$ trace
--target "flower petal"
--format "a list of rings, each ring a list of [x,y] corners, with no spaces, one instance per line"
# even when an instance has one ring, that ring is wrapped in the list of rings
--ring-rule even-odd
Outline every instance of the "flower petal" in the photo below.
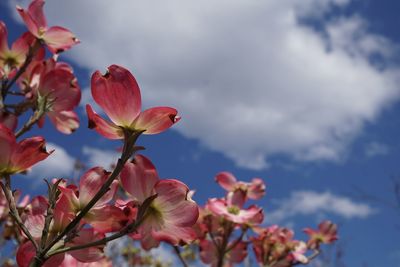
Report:
[[[127,162],[124,167],[120,175],[121,179],[122,186],[133,198],[141,203],[147,198],[153,194],[153,190],[154,186],[158,180],[158,175],[156,170],[153,164],[149,159],[142,155],[136,155],[134,161],[135,162]]]
[[[141,96],[139,87],[133,75],[125,68],[116,65],[112,65],[108,68],[108,72],[103,76],[98,70],[92,75],[91,84],[91,90],[93,97],[96,102],[105,112],[114,123],[120,126],[129,127],[139,114],[141,110]]]
[[[66,134],[70,134],[74,132],[79,126],[79,118],[75,111],[61,111],[59,112],[48,112],[47,114],[52,123],[55,125],[56,129],[62,133]]]
[[[0,152],[1,150],[0,157],[0,172],[5,171],[8,167],[9,163],[12,153],[16,146],[16,139],[13,133],[8,127],[1,123],[0,124]]]
[[[69,30],[59,26],[53,26],[46,31],[43,36],[43,39],[45,42],[50,51],[54,54],[62,52],[68,50],[73,46],[79,43],[81,43],[80,42],[73,33],[69,31]]]
[[[8,51],[8,37],[7,30],[6,26],[3,21],[0,21],[0,57],[2,54],[3,56],[5,52]]]
[[[113,123],[105,120],[96,113],[93,110],[90,105],[86,105],[86,109],[88,116],[88,126],[90,129],[94,129],[100,134],[105,137],[109,139],[123,139],[124,137],[124,132],[123,134],[122,128],[119,127]]]
[[[157,107],[151,108],[146,110],[140,114],[133,124],[133,127],[137,130],[145,130],[144,134],[157,134],[164,131],[180,120],[180,118],[177,114],[177,110],[173,108],[167,107]]]
[[[80,207],[82,208],[88,204],[100,189],[102,185],[106,182],[109,177],[110,173],[100,167],[94,167],[86,172],[80,179],[79,194]],[[110,201],[114,197],[118,183],[116,179],[110,187],[110,190],[96,203],[94,207],[100,207],[104,205]]]
[[[215,178],[217,183],[223,188],[228,191],[232,191],[234,190],[237,183],[237,181],[235,177],[232,173],[228,172],[222,172],[218,174],[217,174]]]
[[[88,215],[85,216],[85,221],[89,223],[97,232],[103,233],[114,232],[120,230],[124,226],[125,226],[129,219],[122,210],[114,206],[108,205],[103,207],[91,210]]]
[[[70,254],[76,259],[81,262],[94,262],[104,258],[104,245],[100,245],[102,246],[91,247],[79,250],[72,251],[68,252]],[[85,244],[89,242],[87,241],[93,241],[98,240],[104,238],[103,234],[96,233],[93,228],[89,229],[83,229],[79,232],[77,237],[73,239],[70,243],[71,244],[75,246]]]
[[[16,148],[13,152],[11,159],[11,167],[14,172],[20,172],[25,170],[29,168],[38,162],[44,160],[54,151],[46,152],[45,141],[42,137],[32,137],[23,140],[17,144]]]
[[[43,81],[40,85],[38,90],[40,95],[43,97],[46,97],[48,102],[51,103],[51,110],[57,111],[70,110],[74,108],[79,104],[81,97],[81,92],[79,87],[76,82],[76,77],[69,71],[61,68],[49,71],[42,79]]]

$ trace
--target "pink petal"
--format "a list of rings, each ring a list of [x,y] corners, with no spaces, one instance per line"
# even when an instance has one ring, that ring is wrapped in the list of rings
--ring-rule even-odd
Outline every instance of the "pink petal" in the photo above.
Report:
[[[191,227],[181,227],[171,224],[167,226],[169,227],[165,227],[158,231],[152,231],[152,237],[158,241],[163,241],[175,246],[186,244],[190,244],[192,242],[196,239],[196,234],[193,228]]]
[[[85,217],[85,221],[89,223],[93,227],[96,232],[103,233],[114,232],[120,230],[129,220],[122,210],[114,206],[108,205],[103,207],[91,210],[89,214]]]
[[[57,232],[63,230],[74,218],[77,211],[77,198],[73,190],[67,188],[64,190],[61,189],[62,193],[57,202],[55,207],[54,214],[54,218],[52,230]],[[61,185],[59,188],[62,189]]]
[[[3,21],[0,21],[0,56],[3,55],[4,55],[4,53],[8,51],[8,37],[7,30],[6,26]]]
[[[119,127],[113,123],[105,120],[96,113],[93,110],[90,105],[86,105],[86,109],[88,116],[88,126],[90,129],[94,129],[100,134],[105,137],[109,139],[122,139],[124,138],[124,134],[122,128]]]
[[[31,261],[36,254],[36,251],[33,245],[30,241],[28,241],[19,246],[16,255],[16,260],[19,267],[28,267]]]
[[[80,207],[82,208],[87,205],[90,201],[96,194],[109,177],[110,173],[100,167],[94,167],[85,173],[80,179],[79,194]],[[114,197],[117,187],[119,181],[115,180],[106,194],[96,203],[94,207],[100,207],[104,205],[110,201]]]
[[[156,170],[154,166],[151,161],[147,158],[141,155],[136,155],[134,161],[135,162],[127,162],[124,167],[120,175],[121,179],[122,187],[135,199],[140,203],[141,203],[153,194],[153,188],[158,180],[158,175]]]
[[[32,34],[38,38],[41,38],[44,33],[47,29],[47,24],[46,19],[43,12],[43,7],[46,1],[42,0],[33,0],[29,6],[27,11],[22,8],[18,6],[17,5],[17,10],[21,17],[25,23],[28,29]]]
[[[81,262],[94,262],[100,260],[105,257],[104,256],[104,244],[103,246],[91,247],[79,250],[72,251],[68,252],[70,254],[76,259]],[[72,242],[69,243],[72,245],[79,245],[88,243],[88,241],[93,241],[101,239],[105,237],[103,234],[95,233],[93,229],[83,229],[78,233],[78,237],[74,238]]]
[[[31,234],[34,238],[38,239],[42,236],[42,232],[44,227],[45,218],[43,214],[39,215],[28,215],[26,220],[24,223],[27,228]]]
[[[46,152],[45,141],[42,137],[32,137],[23,140],[18,144],[11,157],[11,164],[14,172],[18,172],[23,171],[29,168],[38,162],[44,160],[54,151]]]
[[[44,97],[47,97],[49,103],[51,103],[51,110],[56,111],[72,110],[74,108],[79,104],[81,97],[81,92],[79,86],[77,85],[75,76],[70,72],[64,69],[56,69],[49,71],[42,79],[43,81],[40,85],[39,90],[39,94]]]
[[[69,49],[80,42],[73,33],[69,31],[69,30],[62,27],[57,26],[53,26],[46,31],[43,36],[43,39],[51,52],[54,54],[62,52]]]
[[[105,112],[114,123],[120,126],[130,127],[133,121],[136,119],[140,112],[141,108],[141,96],[139,87],[133,75],[125,68],[116,65],[112,65],[108,68],[108,72],[103,76],[98,70],[92,75],[91,84],[91,90],[93,97],[96,102]]]
[[[244,242],[240,242],[236,244],[236,245],[229,253],[228,257],[228,261],[231,263],[239,263],[243,261],[246,258],[247,254],[247,244]]]
[[[8,128],[12,131],[13,131],[16,129],[18,122],[18,120],[16,116],[10,113],[2,112],[0,112],[0,124],[2,124]]]
[[[177,114],[177,110],[173,108],[167,107],[157,107],[151,108],[146,110],[140,114],[133,124],[133,127],[137,130],[145,130],[144,134],[157,134],[164,131],[180,120],[180,118]]]
[[[46,19],[43,12],[43,7],[45,3],[45,1],[43,0],[36,0],[32,1],[28,8],[28,12],[29,14],[36,23],[36,24],[40,29],[40,27],[45,28],[47,27],[47,24]]]
[[[253,178],[248,188],[247,194],[248,198],[256,200],[261,198],[261,197],[265,195],[265,184],[263,180],[259,178]]]
[[[0,172],[5,171],[8,167],[10,159],[15,148],[17,146],[15,137],[13,132],[7,127],[4,124],[0,123],[0,152],[1,150],[0,157]]]
[[[218,252],[216,246],[209,240],[204,239],[202,240],[201,240],[199,245],[200,253],[200,258],[204,263],[209,264],[213,263],[212,266],[216,266],[216,265],[218,261]]]
[[[217,183],[223,188],[228,191],[232,191],[234,190],[237,183],[237,181],[233,174],[229,172],[222,172],[218,174],[217,174],[215,178]]]
[[[164,179],[166,180],[161,180],[154,186],[155,190],[158,195],[156,199],[153,202],[155,207],[161,211],[163,216],[168,222],[168,224],[173,224],[173,225],[182,227],[189,226],[193,226],[197,221],[199,214],[198,206],[195,202],[187,198],[187,195],[189,191],[188,187],[180,181],[172,179]]]
[[[49,206],[48,201],[45,197],[41,196],[37,196],[33,198],[31,202],[28,206],[28,210],[30,215],[44,215],[48,207]]]
[[[70,134],[74,132],[79,126],[79,118],[75,111],[61,111],[59,112],[48,112],[47,114],[52,123],[55,125],[56,129],[62,133],[66,134]]]

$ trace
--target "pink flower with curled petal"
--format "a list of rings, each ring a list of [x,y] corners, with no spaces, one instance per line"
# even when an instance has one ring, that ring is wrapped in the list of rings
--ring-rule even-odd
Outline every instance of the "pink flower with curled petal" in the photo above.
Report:
[[[41,137],[33,137],[25,139],[17,143],[14,133],[7,127],[0,123],[0,152],[1,150],[0,159],[0,175],[7,175],[21,172],[25,171],[38,162],[43,160],[47,158],[52,152],[47,152],[45,146],[45,140]]]
[[[139,87],[133,75],[126,69],[117,65],[112,65],[108,68],[108,72],[104,75],[97,71],[92,75],[91,84],[91,89],[92,95],[97,104],[100,106],[112,121],[107,121],[94,112],[90,105],[86,106],[89,122],[89,128],[93,128],[100,134],[109,139],[124,139],[124,129],[135,132],[144,131],[144,134],[156,134],[162,132],[170,127],[180,119],[177,115],[177,110],[169,107],[154,107],[141,112],[141,96]]]
[[[74,45],[78,44],[79,40],[69,30],[59,26],[48,27],[46,19],[43,12],[44,0],[33,0],[29,6],[27,11],[17,5],[17,10],[25,23],[28,29],[35,37],[44,42],[52,53],[58,53],[70,49]]]
[[[154,166],[150,160],[140,155],[136,155],[134,162],[127,162],[121,174],[122,186],[129,194],[133,201],[140,205],[142,204],[144,200],[156,194],[158,195],[151,203],[146,212],[145,218],[138,230],[138,234],[133,234],[132,237],[140,240],[143,248],[147,250],[158,246],[161,240],[174,245],[184,244],[191,242],[197,237],[193,227],[197,220],[199,215],[199,211],[195,202],[190,199],[189,190],[187,186],[179,181],[172,179],[159,180]]]
[[[212,241],[205,239],[201,240],[199,245],[200,253],[200,258],[203,262],[207,264],[211,264],[211,267],[217,267],[218,265],[219,253],[218,249]],[[235,247],[224,255],[224,267],[230,267],[241,262],[246,258],[247,254],[247,244],[244,242],[240,242],[235,245]],[[221,237],[217,237],[215,241],[218,244],[222,243]],[[232,244],[228,244],[228,246]]]
[[[307,228],[303,230],[306,234],[310,236],[310,238],[307,244],[310,249],[314,249],[318,248],[321,243],[325,244],[329,244],[332,243],[338,239],[337,232],[337,225],[333,223],[327,220],[322,222],[318,225],[318,230],[310,229],[312,228]]]
[[[256,200],[261,198],[265,193],[265,184],[262,179],[258,178],[253,178],[251,182],[246,182],[238,181],[232,173],[228,172],[222,172],[217,174],[215,178],[217,183],[226,190],[230,192],[234,192],[238,190],[242,190],[245,194],[245,200],[247,198]]]

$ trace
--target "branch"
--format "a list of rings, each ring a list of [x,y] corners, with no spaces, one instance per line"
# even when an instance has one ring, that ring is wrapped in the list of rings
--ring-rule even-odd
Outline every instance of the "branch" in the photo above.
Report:
[[[175,246],[173,246],[175,252],[179,259],[182,264],[183,267],[189,267],[188,265],[185,261],[180,252],[180,251],[179,247]]]
[[[5,180],[5,184],[4,185],[1,181],[0,183],[0,187],[1,186],[5,196],[9,205],[9,213],[10,215],[18,226],[24,233],[26,236],[32,243],[36,250],[37,248],[38,250],[38,245],[37,243],[31,234],[22,221],[19,215],[19,213],[17,209],[14,196],[11,188],[10,175],[6,175],[4,176]]]
[[[119,238],[125,235],[133,232],[137,230],[137,229],[145,219],[147,216],[147,210],[152,201],[158,196],[156,194],[146,199],[144,203],[140,207],[138,213],[138,219],[133,222],[118,232],[114,234],[96,241],[76,246],[66,247],[49,252],[44,258],[47,259],[52,256],[70,251],[78,250],[93,247],[104,245],[111,241]]]
[[[17,139],[19,137],[31,129],[33,125],[37,123],[45,113],[45,108],[39,107],[39,109],[34,112],[34,113],[27,122],[23,125],[21,129],[18,130],[15,135]]]

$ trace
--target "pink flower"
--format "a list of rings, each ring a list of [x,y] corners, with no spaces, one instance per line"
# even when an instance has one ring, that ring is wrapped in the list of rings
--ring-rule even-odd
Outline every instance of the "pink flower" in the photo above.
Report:
[[[30,33],[26,32],[13,43],[10,50],[7,38],[8,38],[7,29],[4,22],[0,21],[0,79],[4,74],[8,79],[14,74],[13,71],[19,68],[24,63],[30,47],[33,45],[35,38]],[[39,51],[34,58],[39,58],[44,55],[44,51]]]
[[[220,172],[215,178],[218,184],[226,190],[230,192],[233,192],[238,190],[242,190],[245,194],[245,200],[247,198],[256,200],[261,198],[265,193],[265,185],[262,179],[258,178],[253,178],[251,182],[246,182],[238,181],[232,173],[228,172]]]
[[[310,236],[308,243],[307,243],[310,249],[314,249],[318,248],[321,243],[328,244],[332,243],[338,239],[337,234],[337,225],[332,223],[331,221],[322,221],[318,226],[318,230],[310,229],[312,228],[307,228],[303,230],[306,234]]]
[[[207,264],[211,264],[211,267],[217,267],[218,265],[219,253],[218,249],[212,241],[205,239],[200,241],[200,258],[203,262]],[[224,267],[229,267],[242,262],[247,255],[247,246],[245,242],[240,242],[235,245],[235,247],[224,255]],[[215,240],[217,244],[222,243],[222,238],[219,237]],[[228,248],[229,246],[232,244],[228,244]]]
[[[20,80],[24,92],[27,96],[35,98],[39,107],[43,105],[50,120],[55,126],[57,130],[65,134],[69,134],[76,130],[79,126],[79,118],[73,109],[77,107],[81,98],[81,91],[76,78],[73,73],[71,67],[64,63],[56,62],[53,58],[46,61],[35,62],[31,64],[27,71]],[[44,123],[44,118],[43,116],[39,124],[40,128]]]
[[[212,198],[207,201],[207,208],[215,214],[222,216],[226,219],[232,222],[239,224],[244,224],[255,221],[253,220],[260,221],[257,223],[261,223],[263,218],[262,213],[262,209],[254,205],[253,205],[246,209],[243,209],[235,205],[231,205],[228,200],[222,199]]]
[[[103,76],[98,70],[92,75],[91,84],[91,89],[92,95],[97,104],[100,106],[112,121],[107,121],[94,112],[90,105],[86,105],[89,121],[89,128],[93,128],[100,134],[109,139],[124,139],[124,134],[123,129],[135,132],[144,131],[144,134],[156,134],[162,132],[170,127],[179,120],[176,109],[168,107],[159,107],[151,108],[141,112],[141,97],[140,90],[136,81],[132,74],[122,66],[112,65],[108,68],[108,72]]]
[[[17,143],[15,136],[10,129],[0,123],[0,172],[1,175],[18,173],[26,170],[38,162],[43,160],[47,158],[52,152],[47,152],[45,146],[45,140],[41,137],[33,137],[25,139]]]
[[[174,245],[191,242],[196,238],[196,234],[192,228],[198,219],[199,213],[196,203],[190,199],[188,186],[179,181],[172,179],[159,180],[154,166],[150,160],[141,155],[137,155],[134,162],[127,162],[121,174],[122,187],[128,192],[130,196],[138,205],[142,204],[144,200],[156,194],[158,195],[151,203],[146,212],[145,218],[138,230],[138,234],[131,235],[134,239],[140,239],[143,248],[148,249],[159,246],[160,241],[164,241]]]
[[[63,27],[55,26],[49,28],[47,25],[46,19],[43,12],[44,0],[33,0],[29,6],[27,11],[17,5],[17,10],[25,23],[29,31],[37,38],[43,41],[47,46],[52,53],[58,53],[69,49],[76,44],[80,42],[73,33]]]

